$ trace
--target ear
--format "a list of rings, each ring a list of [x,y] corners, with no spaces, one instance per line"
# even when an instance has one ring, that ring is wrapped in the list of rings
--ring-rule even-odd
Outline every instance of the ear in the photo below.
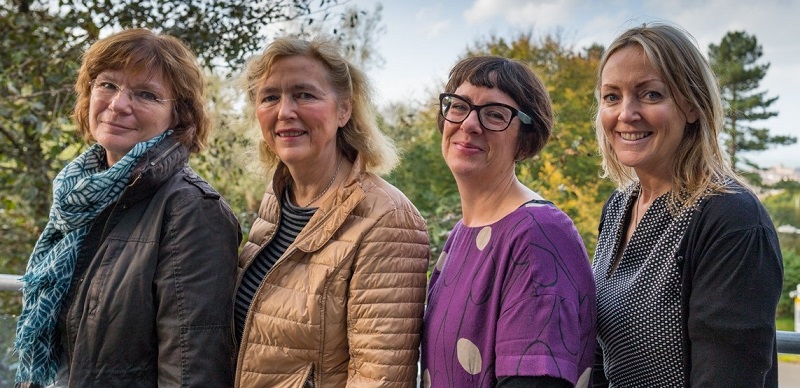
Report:
[[[339,102],[338,107],[338,127],[341,128],[345,126],[345,125],[350,119],[352,111],[352,99],[347,99]]]
[[[699,118],[697,112],[694,108],[690,108],[687,113],[686,115],[686,119],[687,125],[693,124],[697,123],[697,122]]]

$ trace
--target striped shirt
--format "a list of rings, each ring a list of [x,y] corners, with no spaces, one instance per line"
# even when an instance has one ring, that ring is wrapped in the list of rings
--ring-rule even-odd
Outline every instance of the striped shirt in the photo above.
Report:
[[[281,216],[277,230],[274,237],[261,251],[244,273],[235,297],[235,303],[234,312],[237,339],[240,343],[246,318],[255,294],[267,274],[281,256],[296,238],[314,214],[318,208],[306,208],[295,206],[289,198],[289,191],[285,190],[281,208]]]

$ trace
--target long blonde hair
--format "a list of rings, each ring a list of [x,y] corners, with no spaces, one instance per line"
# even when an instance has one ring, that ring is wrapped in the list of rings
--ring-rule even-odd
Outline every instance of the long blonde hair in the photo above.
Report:
[[[247,92],[249,117],[254,118],[256,91],[258,86],[269,74],[272,65],[277,59],[292,56],[305,56],[320,61],[328,71],[329,79],[339,101],[351,100],[352,112],[349,121],[337,131],[337,148],[353,163],[357,154],[365,161],[367,171],[379,174],[387,174],[399,163],[399,156],[392,140],[379,130],[373,101],[373,91],[366,74],[347,61],[341,54],[341,48],[331,36],[321,35],[309,40],[287,37],[278,38],[268,45],[261,54],[249,60],[239,81],[240,85]],[[280,164],[277,156],[267,146],[262,138],[259,142],[262,160],[270,170]]]
[[[735,182],[747,187],[731,166],[728,158],[718,141],[718,137],[724,126],[724,112],[717,79],[710,66],[690,37],[688,33],[674,26],[661,23],[656,23],[629,29],[617,37],[604,52],[599,64],[595,94],[598,104],[595,120],[595,129],[602,160],[603,175],[617,184],[621,190],[638,181],[633,169],[622,164],[613,149],[600,120],[600,89],[602,72],[610,56],[622,48],[632,45],[640,46],[651,63],[657,70],[677,102],[682,100],[698,114],[698,121],[688,124],[678,148],[671,171],[670,208],[674,210],[691,204],[704,195],[731,191],[731,184]]]

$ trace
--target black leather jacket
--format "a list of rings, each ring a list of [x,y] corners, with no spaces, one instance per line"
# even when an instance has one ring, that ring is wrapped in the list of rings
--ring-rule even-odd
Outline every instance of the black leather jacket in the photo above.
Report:
[[[62,308],[58,333],[66,367],[59,374],[59,385],[67,377],[69,387],[226,387],[232,385],[234,346],[232,331],[232,298],[236,276],[238,245],[242,238],[239,223],[223,198],[187,165],[188,149],[168,137],[143,156],[133,172],[131,182],[117,202],[110,205],[92,224],[78,258],[69,293]]]

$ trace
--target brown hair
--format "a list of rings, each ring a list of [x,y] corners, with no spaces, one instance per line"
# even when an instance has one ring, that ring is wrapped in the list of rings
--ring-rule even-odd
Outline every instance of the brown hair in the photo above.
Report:
[[[529,115],[532,119],[532,124],[525,124],[521,122],[515,159],[519,161],[532,157],[538,154],[548,141],[554,125],[554,117],[551,100],[546,88],[543,83],[528,66],[519,61],[495,56],[478,56],[466,58],[458,62],[450,72],[449,80],[445,87],[445,93],[453,93],[462,83],[468,82],[476,86],[491,88],[497,88],[513,99],[521,111]],[[443,131],[444,120],[440,113],[438,120],[439,131]]]
[[[75,86],[77,97],[74,113],[80,132],[87,141],[93,141],[89,126],[89,108],[91,96],[91,82],[102,72],[108,70],[122,70],[140,74],[154,75],[160,72],[175,101],[175,123],[172,128],[174,137],[193,152],[198,152],[204,148],[211,128],[211,121],[205,106],[205,81],[195,55],[182,41],[172,36],[155,33],[147,29],[128,29],[99,40],[84,53],[82,65]]]
[[[333,38],[326,35],[320,35],[309,41],[297,38],[285,37],[276,39],[259,55],[248,61],[246,68],[239,81],[247,93],[250,110],[255,111],[256,88],[269,75],[271,66],[278,59],[293,56],[305,56],[319,61],[328,71],[329,80],[339,101],[350,100],[352,105],[351,117],[347,123],[337,131],[337,147],[351,162],[355,160],[356,155],[360,155],[368,170],[377,174],[384,174],[390,172],[400,162],[393,141],[378,129],[371,88],[367,75],[350,63],[342,56],[340,47]],[[266,145],[263,138],[260,142],[260,150],[264,163],[270,168],[278,165],[278,158]]]

